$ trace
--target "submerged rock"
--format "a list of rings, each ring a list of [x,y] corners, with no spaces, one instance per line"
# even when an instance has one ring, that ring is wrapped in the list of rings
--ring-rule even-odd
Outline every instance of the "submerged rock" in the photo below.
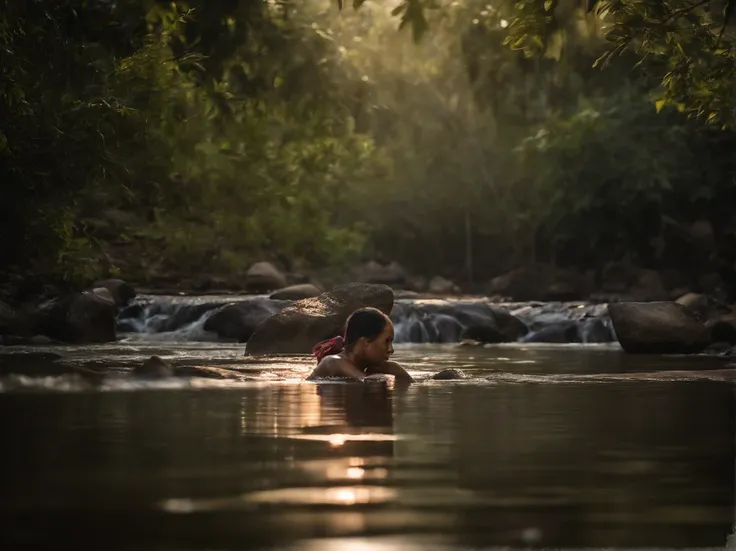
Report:
[[[369,306],[377,308],[388,315],[393,307],[393,294],[389,286],[374,284],[348,284],[336,288],[317,297],[300,300],[268,318],[259,325],[247,343],[245,351],[247,355],[284,354],[301,354],[310,353],[312,348],[317,342],[340,334],[349,315],[358,308]]]
[[[608,305],[608,309],[614,329],[620,344],[625,351],[631,353],[675,354],[700,352],[711,342],[708,329],[691,310],[675,302],[623,302]]]
[[[159,379],[171,377],[175,375],[175,369],[170,363],[157,356],[153,356],[142,363],[142,366],[138,366],[133,369],[132,375],[136,377],[148,379]]]
[[[209,366],[179,366],[174,370],[174,375],[178,377],[197,377],[215,379],[239,379],[241,375],[234,370]]]
[[[164,379],[174,377],[197,377],[215,379],[237,379],[241,377],[238,371],[210,366],[175,366],[158,356],[154,355],[145,361],[139,366],[133,369],[132,376],[143,379]]]
[[[464,379],[468,377],[462,370],[451,368],[447,369],[444,369],[432,376],[432,380],[451,380]]]

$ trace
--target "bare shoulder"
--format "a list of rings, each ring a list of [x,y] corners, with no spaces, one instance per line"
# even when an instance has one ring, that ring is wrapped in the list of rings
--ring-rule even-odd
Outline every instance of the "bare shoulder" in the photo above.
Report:
[[[331,355],[322,359],[317,366],[307,378],[310,379],[344,376],[346,365],[350,363],[339,355]]]

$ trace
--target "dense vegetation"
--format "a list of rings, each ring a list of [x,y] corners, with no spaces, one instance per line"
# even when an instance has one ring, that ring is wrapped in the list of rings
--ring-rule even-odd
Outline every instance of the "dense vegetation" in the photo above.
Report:
[[[691,278],[706,270],[728,272],[736,259],[736,154],[736,41],[729,2],[619,0],[584,4],[576,0],[489,0],[361,2],[339,8],[334,1],[116,2],[101,0],[7,0],[0,12],[0,225],[3,238],[1,277],[82,284],[97,277],[119,273],[138,282],[175,281],[201,274],[241,274],[254,260],[276,259],[293,271],[325,270],[343,273],[344,267],[372,257],[396,260],[414,271],[480,282],[507,270],[537,262],[597,270],[623,259],[654,269],[675,268]]]

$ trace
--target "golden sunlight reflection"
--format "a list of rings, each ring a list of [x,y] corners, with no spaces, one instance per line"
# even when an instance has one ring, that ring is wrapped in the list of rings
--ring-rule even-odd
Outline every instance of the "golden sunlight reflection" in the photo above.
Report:
[[[339,447],[343,445],[346,441],[346,435],[342,434],[332,434],[328,436],[328,441],[331,447]]]
[[[346,473],[348,478],[353,479],[358,479],[363,478],[365,472],[362,468],[358,467],[350,467],[352,468],[348,468],[347,473]]]
[[[243,496],[247,502],[258,503],[300,505],[319,505],[348,506],[393,502],[397,497],[397,491],[393,488],[378,486],[339,486],[330,488],[309,487],[287,488],[257,492]]]

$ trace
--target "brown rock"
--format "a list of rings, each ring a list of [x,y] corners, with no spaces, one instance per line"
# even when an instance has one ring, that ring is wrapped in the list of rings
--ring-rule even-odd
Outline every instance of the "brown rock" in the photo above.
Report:
[[[625,352],[636,353],[674,354],[701,352],[711,342],[709,332],[705,325],[687,308],[674,302],[621,302],[608,305],[608,311],[618,340]]]
[[[99,280],[93,284],[93,288],[106,288],[110,293],[113,300],[118,307],[123,307],[128,305],[136,296],[136,291],[130,284],[120,279],[108,279],[104,280]]]
[[[258,293],[271,291],[276,289],[280,289],[287,286],[287,280],[285,275],[272,264],[269,262],[257,262],[249,268],[246,274],[246,286],[249,291]]]
[[[150,379],[160,379],[174,376],[175,371],[172,365],[158,356],[153,356],[144,361],[142,365],[135,367],[132,373],[135,377]]]
[[[308,354],[317,342],[340,334],[349,315],[358,308],[369,306],[374,307],[389,315],[393,306],[393,293],[389,286],[370,284],[348,284],[336,288],[317,297],[301,300],[273,315],[258,326],[246,345],[246,355],[289,354]]]

